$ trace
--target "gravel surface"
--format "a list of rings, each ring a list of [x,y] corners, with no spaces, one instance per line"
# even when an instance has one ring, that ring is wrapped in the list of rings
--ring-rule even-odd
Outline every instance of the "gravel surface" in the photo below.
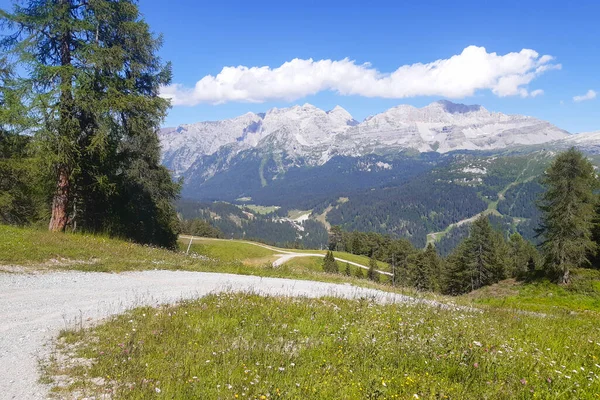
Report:
[[[116,274],[73,272],[57,272],[34,274],[0,273],[0,399],[43,399],[47,397],[48,387],[39,383],[38,359],[49,356],[49,343],[64,327],[73,327],[80,323],[88,325],[92,322],[137,306],[170,303],[186,298],[200,297],[209,293],[228,290],[237,291],[250,291],[267,295],[303,296],[309,297],[334,296],[349,298],[369,297],[379,302],[401,302],[414,300],[406,296],[343,284],[334,284],[319,282],[212,273],[169,271],[146,271]]]

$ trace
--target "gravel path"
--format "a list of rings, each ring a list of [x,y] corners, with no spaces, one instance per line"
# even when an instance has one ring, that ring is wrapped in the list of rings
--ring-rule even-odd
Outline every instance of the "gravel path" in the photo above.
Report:
[[[318,282],[212,273],[169,271],[146,271],[115,274],[75,272],[57,272],[37,274],[10,274],[0,273],[0,399],[45,399],[48,388],[38,383],[38,359],[46,357],[49,351],[47,344],[62,328],[75,326],[80,321],[86,323],[142,305],[156,305],[175,302],[184,298],[200,297],[209,293],[226,290],[241,291],[253,291],[261,294],[318,297],[328,295],[349,298],[369,297],[381,302],[394,302],[413,301],[410,297],[354,286]]]

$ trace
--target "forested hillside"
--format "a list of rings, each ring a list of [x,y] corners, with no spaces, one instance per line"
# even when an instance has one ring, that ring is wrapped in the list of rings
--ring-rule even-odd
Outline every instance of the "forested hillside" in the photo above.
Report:
[[[205,201],[225,201],[232,202],[239,198],[251,198],[254,203],[265,205],[274,204],[287,209],[312,209],[318,205],[345,195],[373,188],[401,184],[431,169],[438,164],[445,161],[447,157],[434,153],[422,153],[402,152],[386,157],[371,155],[360,157],[336,156],[322,166],[308,167],[296,167],[284,164],[285,157],[275,152],[266,156],[260,157],[253,151],[243,152],[241,159],[227,169],[205,181],[196,175],[185,177],[186,181],[183,192],[183,197]]]
[[[328,232],[323,224],[314,220],[307,220],[300,222],[295,222],[287,217],[287,213],[275,211],[262,214],[251,209],[223,202],[205,203],[182,200],[178,202],[177,209],[180,216],[183,221],[197,219],[205,221],[222,232],[222,237],[227,238],[254,240],[282,247],[297,248],[309,248],[318,249],[328,245]],[[194,234],[194,232],[186,232],[184,228],[182,233]]]

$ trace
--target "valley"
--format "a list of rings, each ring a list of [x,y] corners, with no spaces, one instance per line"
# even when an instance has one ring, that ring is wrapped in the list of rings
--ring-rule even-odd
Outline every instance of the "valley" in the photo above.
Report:
[[[400,106],[358,123],[339,108],[332,114],[309,105],[274,110],[255,116],[216,123],[201,123],[180,128],[180,133],[167,129],[160,132],[164,150],[163,163],[184,178],[183,204],[198,203],[197,212],[190,212],[190,206],[180,206],[178,211],[188,218],[213,212],[218,207],[219,222],[212,220],[228,237],[255,239],[278,245],[294,243],[314,248],[326,245],[325,229],[338,225],[347,230],[371,231],[406,238],[419,247],[436,242],[443,254],[448,254],[457,238],[444,239],[449,234],[464,237],[467,231],[460,228],[482,215],[491,215],[529,240],[535,240],[534,228],[538,217],[534,204],[521,200],[532,195],[525,190],[538,190],[534,183],[557,151],[575,144],[595,160],[597,134],[586,134],[579,137],[529,117],[506,115],[490,112],[479,106],[439,102],[420,109]],[[310,212],[311,226],[306,233],[292,226],[278,225],[279,237],[269,237],[252,227],[259,222],[239,222],[237,227],[228,227],[223,221],[234,214],[213,202],[224,202],[258,210],[263,220],[284,222],[289,211],[299,209]],[[220,133],[221,123],[232,139],[243,131],[248,118],[255,123],[240,142],[225,144],[210,149],[190,150],[192,141]],[[431,140],[443,137],[446,144],[433,146]],[[343,143],[354,143],[351,151]]]
[[[0,399],[165,400],[325,400],[600,399],[600,158],[598,49],[600,2],[573,2],[562,8],[539,2],[469,2],[340,2],[172,2],[125,0],[0,0]]]
[[[531,163],[539,162],[536,155],[532,155],[528,160],[524,168],[519,174],[515,180],[504,187],[501,191],[497,193],[497,199],[492,201],[488,201],[488,206],[486,210],[472,216],[451,224],[447,226],[444,230],[427,234],[427,243],[431,243],[434,244],[439,241],[454,228],[469,224],[473,222],[481,216],[490,215],[494,215],[500,217],[505,217],[512,220],[513,225],[516,226],[520,223],[524,222],[523,218],[514,217],[510,216],[511,211],[513,211],[515,204],[513,201],[508,208],[508,215],[505,215],[499,212],[498,207],[499,202],[502,201],[506,202],[505,194],[509,190],[517,185],[529,182],[537,178],[536,172],[539,174],[539,166],[538,171],[530,171]],[[518,198],[520,193],[520,189],[514,197]],[[534,238],[528,237],[530,240]]]

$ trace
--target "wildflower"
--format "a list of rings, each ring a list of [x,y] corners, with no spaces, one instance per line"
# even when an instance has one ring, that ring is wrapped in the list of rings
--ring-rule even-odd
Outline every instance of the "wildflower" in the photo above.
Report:
[[[161,393],[161,389],[157,387],[155,389],[156,394],[157,393]]]
[[[479,365],[477,362],[473,364],[474,368],[478,368],[479,366]]]
[[[524,385],[528,384],[527,383],[527,380],[524,378],[523,378],[519,381]]]
[[[473,345],[474,344],[479,347],[482,347],[482,344],[478,341],[473,341]]]

